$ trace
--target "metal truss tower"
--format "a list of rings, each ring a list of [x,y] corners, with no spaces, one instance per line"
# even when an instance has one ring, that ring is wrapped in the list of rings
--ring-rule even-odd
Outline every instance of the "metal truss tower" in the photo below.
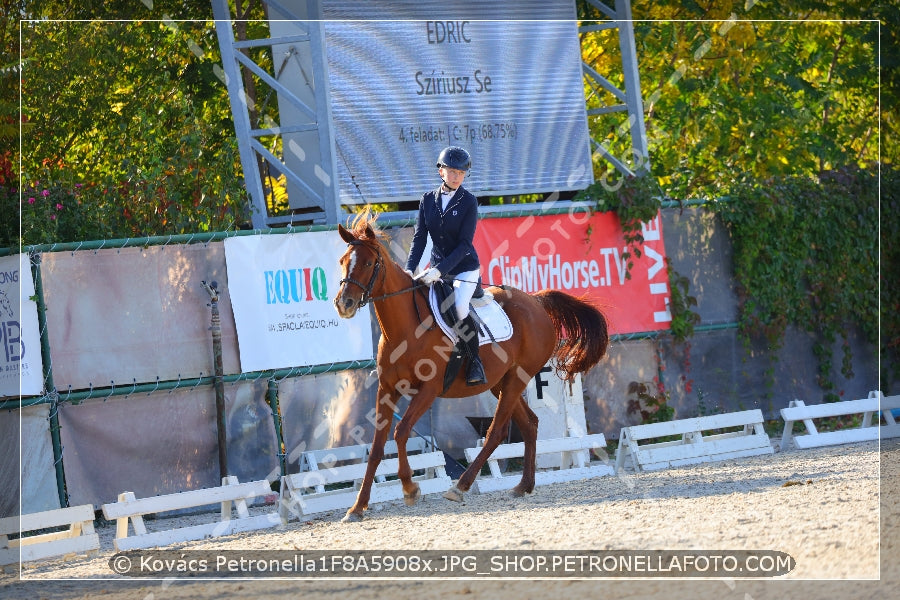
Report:
[[[257,229],[296,222],[337,223],[340,216],[338,186],[333,182],[336,162],[328,88],[328,76],[320,2],[309,0],[263,0],[269,15],[269,37],[237,40],[227,0],[212,0],[213,11],[247,190],[253,205],[252,224]],[[262,173],[272,173],[284,178],[291,214],[284,216],[270,216]],[[254,106],[242,75],[242,67],[277,95],[279,124],[266,117],[267,97],[260,106]],[[269,47],[272,64],[267,69],[251,58],[249,50]]]
[[[625,90],[621,90],[589,65],[584,62],[583,69],[587,81],[596,95],[600,95],[597,86],[611,93],[619,102],[615,104],[602,106],[598,108],[588,108],[588,117],[620,112],[625,113],[626,118],[615,131],[620,135],[630,134],[631,159],[636,167],[633,169],[611,153],[602,143],[592,139],[593,149],[623,174],[632,175],[650,171],[650,165],[646,132],[630,0],[615,0],[615,8],[611,8],[599,0],[587,0],[587,2],[609,17],[610,21],[581,25],[578,30],[583,33],[595,31],[616,29],[618,33],[623,78]]]

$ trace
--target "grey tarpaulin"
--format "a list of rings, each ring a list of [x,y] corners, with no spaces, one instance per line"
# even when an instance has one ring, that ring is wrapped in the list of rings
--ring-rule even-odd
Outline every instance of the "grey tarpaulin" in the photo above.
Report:
[[[197,388],[127,397],[89,400],[80,405],[64,405],[59,409],[67,483],[71,504],[113,502],[122,491],[133,491],[138,498],[221,485],[218,469],[214,391],[209,385]],[[236,475],[241,482],[279,475],[272,419],[265,398],[265,381],[225,386],[226,398],[229,474]]]
[[[0,459],[0,479],[3,483],[0,495],[0,518],[19,514],[19,494],[21,482],[22,513],[31,513],[60,508],[56,482],[48,422],[50,405],[45,404],[23,408],[19,411],[0,411]],[[21,472],[19,459],[21,455]]]

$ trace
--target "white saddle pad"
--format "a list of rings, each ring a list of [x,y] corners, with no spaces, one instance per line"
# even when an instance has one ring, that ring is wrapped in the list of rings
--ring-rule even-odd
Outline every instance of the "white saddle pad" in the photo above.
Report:
[[[489,303],[482,305],[471,305],[476,315],[476,321],[480,320],[481,330],[479,337],[479,346],[493,341],[500,342],[510,339],[513,333],[512,323],[503,309],[493,298]],[[429,301],[432,312],[437,323],[443,331],[455,344],[458,339],[458,335],[445,321],[439,309],[439,301],[433,286],[429,292]]]

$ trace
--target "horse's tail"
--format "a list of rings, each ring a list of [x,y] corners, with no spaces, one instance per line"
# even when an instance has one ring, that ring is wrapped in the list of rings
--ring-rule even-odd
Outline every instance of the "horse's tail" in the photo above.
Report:
[[[558,337],[561,341],[554,355],[557,362],[557,372],[565,379],[572,379],[575,374],[587,371],[599,362],[606,353],[609,341],[607,320],[601,311],[586,301],[556,290],[541,290],[533,295],[549,315],[554,325]]]

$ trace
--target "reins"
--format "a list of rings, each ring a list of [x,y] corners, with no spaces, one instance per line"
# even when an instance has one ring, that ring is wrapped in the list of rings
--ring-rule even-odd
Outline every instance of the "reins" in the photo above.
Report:
[[[368,298],[368,302],[369,301],[373,302],[382,300],[391,297],[414,291],[419,288],[427,286],[420,281],[415,281],[413,286],[397,291],[385,294],[378,296]]]

